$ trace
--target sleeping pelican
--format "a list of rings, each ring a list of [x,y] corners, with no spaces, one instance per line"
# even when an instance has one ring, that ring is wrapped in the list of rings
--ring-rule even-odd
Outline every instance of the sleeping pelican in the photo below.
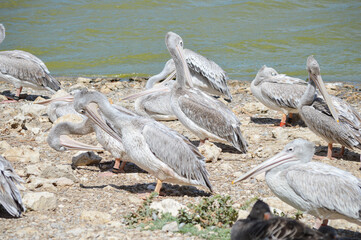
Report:
[[[262,103],[269,108],[278,111],[282,112],[283,114],[280,126],[285,126],[287,117],[286,118],[287,113],[291,119],[293,113],[298,113],[297,106],[299,102],[307,87],[307,83],[303,80],[296,78],[290,77],[284,74],[279,74],[275,69],[268,67],[264,65],[258,72],[255,78],[251,84],[251,90],[254,96]]]
[[[231,101],[232,97],[227,84],[228,77],[226,72],[218,65],[214,62],[204,57],[203,56],[188,49],[184,49],[185,60],[189,68],[193,85],[197,88],[209,94],[214,95],[220,96],[222,95],[228,98],[227,101]],[[149,78],[146,84],[146,89],[152,88],[154,84],[164,79],[168,76],[168,78],[173,78],[176,73],[176,67],[173,59],[169,59],[166,63],[163,70],[160,73]]]
[[[324,219],[323,224],[327,224],[327,219],[343,219],[361,225],[361,180],[354,176],[350,173],[329,165],[317,162],[311,162],[314,152],[314,144],[302,139],[297,139],[290,143],[279,153],[243,175],[232,183],[241,181],[264,172],[266,172],[265,179],[267,184],[273,193],[283,201],[297,209],[304,211],[320,219]],[[317,230],[320,226],[320,221],[316,226]]]
[[[5,209],[7,213],[14,217],[20,217],[22,212],[26,210],[25,206],[23,205],[20,193],[15,184],[19,184],[24,181],[16,174],[10,162],[1,156],[0,157],[0,208]]]
[[[343,156],[344,147],[361,149],[361,117],[358,112],[351,107],[348,103],[339,98],[333,96],[330,98],[325,88],[321,77],[319,65],[312,55],[307,58],[307,69],[309,73],[309,81],[307,89],[301,99],[298,106],[299,112],[306,125],[316,134],[325,140],[328,144],[328,149],[327,158],[332,159],[332,143],[338,143],[342,145],[340,156]],[[318,97],[315,94],[317,85],[325,99]]]
[[[11,83],[16,87],[17,91],[14,99],[18,100],[23,87],[30,87],[36,89],[45,89],[50,91],[54,93],[60,89],[60,83],[56,79],[51,76],[49,71],[43,62],[38,58],[30,53],[24,51],[18,50],[11,51],[4,51],[0,52],[0,80],[2,80]],[[0,23],[0,44],[4,40],[5,36],[5,27]]]
[[[98,92],[89,92],[85,90],[75,95],[74,108],[80,113],[85,114],[104,130],[114,138],[123,143],[125,151],[129,157],[129,160],[158,179],[155,192],[159,193],[163,182],[168,182],[177,184],[194,185],[199,185],[207,187],[212,191],[211,183],[208,178],[208,173],[205,167],[205,162],[204,158],[199,152],[197,148],[193,145],[183,136],[160,123],[152,119],[139,116],[132,116],[119,111],[115,108],[107,101],[106,97]],[[89,103],[96,103],[104,116],[106,117],[108,124],[102,119]]]
[[[193,84],[191,80],[191,76],[183,52],[183,42],[180,36],[172,32],[168,32],[166,36],[166,44],[169,51],[175,64],[177,74],[177,78],[176,82],[173,86],[171,94],[171,104],[173,112],[181,123],[197,136],[200,138],[201,144],[208,138],[214,139],[218,141],[226,142],[230,142],[235,148],[241,152],[247,152],[247,143],[243,137],[239,128],[241,124],[237,117],[235,115],[225,104],[195,88],[192,88]],[[190,87],[185,86],[188,83]]]

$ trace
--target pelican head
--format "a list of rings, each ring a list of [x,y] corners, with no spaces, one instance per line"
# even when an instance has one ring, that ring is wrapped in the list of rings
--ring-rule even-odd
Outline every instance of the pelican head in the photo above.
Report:
[[[255,78],[254,81],[254,85],[256,85],[256,86],[262,82],[263,80],[271,78],[278,75],[278,72],[274,69],[265,65],[263,65],[257,73]]]
[[[180,82],[181,86],[187,84],[191,87],[193,87],[193,85],[187,63],[186,62],[183,46],[183,41],[181,37],[177,34],[173,32],[168,32],[166,35],[165,39],[166,45],[168,50],[171,55],[176,67],[177,77],[177,82]]]
[[[308,141],[299,138],[286,145],[284,149],[279,153],[271,158],[265,161],[259,165],[232,182],[233,183],[244,180],[270,170],[277,167],[287,168],[289,166],[297,164],[302,163],[310,162],[314,153],[314,149],[315,145]]]
[[[339,122],[338,114],[326,89],[323,82],[320,72],[320,68],[318,63],[312,54],[307,59],[307,68],[309,75],[309,79],[314,82],[319,89],[325,100],[325,101],[329,108],[334,119],[338,122]]]

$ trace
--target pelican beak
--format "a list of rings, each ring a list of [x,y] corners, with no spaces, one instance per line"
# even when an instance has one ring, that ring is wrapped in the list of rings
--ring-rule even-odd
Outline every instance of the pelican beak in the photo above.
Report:
[[[167,82],[168,81],[172,80],[176,74],[176,71],[175,70],[161,83],[163,84]]]
[[[86,116],[90,119],[101,128],[111,136],[120,142],[122,142],[120,136],[111,128],[109,126],[103,119],[99,114],[95,103],[91,103],[86,106],[85,107],[85,112]]]
[[[170,92],[170,89],[168,87],[164,87],[157,85],[158,86],[154,86],[154,87],[144,91],[130,95],[127,96],[123,98],[120,99],[123,100],[129,100],[138,98],[142,96],[144,96],[155,93],[160,92]]]
[[[311,80],[313,80],[318,88],[319,88],[320,92],[324,98],[325,101],[330,110],[333,117],[338,123],[339,121],[338,114],[328,93],[325,86],[321,76],[320,75],[314,76],[314,75],[310,73],[309,75]]]
[[[179,53],[182,64],[185,68],[185,73],[186,83],[188,83],[189,87],[193,88],[193,84],[190,74],[188,66],[185,59],[184,52],[183,48],[182,48],[177,45],[176,47],[178,52]]]
[[[101,147],[94,146],[85,144],[75,140],[71,138],[66,135],[61,135],[60,138],[60,144],[65,147],[69,150],[76,150],[95,151],[103,151],[105,150]]]
[[[246,179],[257,175],[267,171],[284,163],[298,160],[295,156],[295,155],[291,153],[287,153],[282,151],[276,155],[269,159],[265,161],[256,167],[249,171],[232,182],[232,184],[237,183],[235,182],[241,181]]]
[[[65,102],[72,102],[74,101],[74,97],[70,95],[67,96],[59,97],[58,98],[50,99],[38,102],[35,103],[38,104],[42,104],[46,105],[51,103],[54,102],[64,101]]]

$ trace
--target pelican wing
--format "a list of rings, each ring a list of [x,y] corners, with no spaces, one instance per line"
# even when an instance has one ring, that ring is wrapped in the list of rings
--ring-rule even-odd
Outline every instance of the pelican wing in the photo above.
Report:
[[[342,170],[322,163],[314,162],[310,162],[305,164],[300,164],[296,166],[288,168],[286,175],[286,178],[289,185],[293,190],[297,194],[314,208],[323,209],[329,209],[327,210],[338,212],[347,216],[361,221],[361,181],[350,173]]]
[[[248,145],[241,133],[239,127],[241,124],[240,122],[234,114],[229,108],[219,101],[207,96],[201,94],[200,91],[188,91],[186,95],[180,96],[178,101],[181,109],[186,116],[194,122],[198,126],[215,135],[232,143],[233,146],[242,152],[246,152],[247,146]]]
[[[37,85],[56,91],[60,89],[60,83],[56,79],[51,76],[49,71],[43,62],[38,58],[30,53],[19,50],[14,50],[12,51],[4,51],[0,52],[0,72],[7,75],[10,75],[20,80],[30,82]]]
[[[194,52],[188,49],[184,49],[187,64],[190,70],[198,73],[208,80],[211,87],[222,93],[231,99],[231,95],[227,84],[228,76],[226,72],[217,64],[213,61],[206,58],[201,55]]]
[[[23,181],[14,171],[10,163],[1,156],[0,157],[0,204],[4,207],[7,212],[13,216],[18,217],[22,214],[20,213],[26,210],[22,202],[20,193],[15,185]]]
[[[196,180],[201,184],[212,190],[211,184],[208,178],[209,175],[205,167],[204,157],[199,153],[198,149],[183,136],[159,123],[154,121],[149,121],[142,130],[142,133],[150,149],[156,157],[166,164],[179,175],[190,180]]]
[[[262,95],[270,101],[276,103],[278,106],[283,107],[297,109],[298,102],[301,98],[307,87],[307,84],[303,84],[302,82],[294,82],[287,80],[283,79],[282,81],[276,81],[275,79],[262,83],[261,88]]]

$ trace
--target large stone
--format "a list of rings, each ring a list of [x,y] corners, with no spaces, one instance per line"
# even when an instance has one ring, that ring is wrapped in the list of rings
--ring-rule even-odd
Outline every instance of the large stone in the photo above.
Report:
[[[174,222],[171,222],[167,224],[162,227],[162,231],[169,232],[175,232],[179,231],[178,223],[176,221],[172,221]]]
[[[286,214],[291,214],[297,212],[297,210],[283,201],[276,197],[267,197],[269,198],[264,198],[263,201],[267,203],[270,207],[272,212],[272,214],[274,210],[279,216],[281,213],[282,212]]]
[[[95,224],[102,224],[107,223],[111,221],[111,215],[107,213],[98,211],[84,210],[81,214],[81,219],[84,220],[88,221]]]
[[[0,141],[0,153],[2,153],[6,151],[7,150],[11,149],[11,148],[10,144],[5,141]]]
[[[240,210],[238,211],[238,215],[237,219],[246,219],[248,217],[249,213],[248,211],[244,210]]]
[[[39,167],[36,165],[28,165],[26,166],[25,167],[25,171],[27,176],[33,175],[35,176],[39,176],[41,175],[41,171]]]
[[[78,182],[78,178],[73,174],[73,171],[69,165],[56,165],[58,166],[51,165],[53,166],[49,166],[44,169],[41,175],[41,177],[48,178],[59,178],[64,177],[70,179],[75,182]]]
[[[203,144],[199,147],[198,148],[201,154],[206,158],[206,162],[213,162],[217,161],[222,151],[222,149],[218,147],[213,143],[206,140],[204,144]]]
[[[79,166],[85,166],[99,164],[102,159],[101,157],[97,155],[93,152],[87,152],[81,151],[77,153],[72,157],[72,168],[74,169]]]
[[[38,104],[34,104],[30,103],[32,104],[25,104],[20,107],[21,111],[24,116],[37,117],[41,116],[41,115],[46,113],[47,106]]]
[[[183,208],[183,209],[187,208],[185,206],[178,202],[172,199],[165,199],[159,202],[153,202],[150,207],[153,209],[157,210],[161,213],[169,213],[173,216],[175,217],[178,215],[178,211]]]
[[[74,183],[74,181],[65,177],[60,177],[62,178],[58,178],[53,180],[53,184],[56,186],[63,186],[61,187],[68,186],[72,186]]]
[[[17,147],[6,150],[3,155],[7,160],[12,161],[19,161],[25,163],[38,163],[40,160],[40,154],[38,150],[33,148],[29,146],[24,146],[20,147]]]
[[[267,113],[269,109],[261,103],[259,102],[247,102],[243,107],[243,109],[244,113],[249,114],[263,113]]]
[[[28,210],[40,211],[45,210],[52,210],[56,209],[57,205],[57,201],[56,197],[54,193],[44,192],[29,192],[24,195],[23,200],[24,205],[25,205]]]

